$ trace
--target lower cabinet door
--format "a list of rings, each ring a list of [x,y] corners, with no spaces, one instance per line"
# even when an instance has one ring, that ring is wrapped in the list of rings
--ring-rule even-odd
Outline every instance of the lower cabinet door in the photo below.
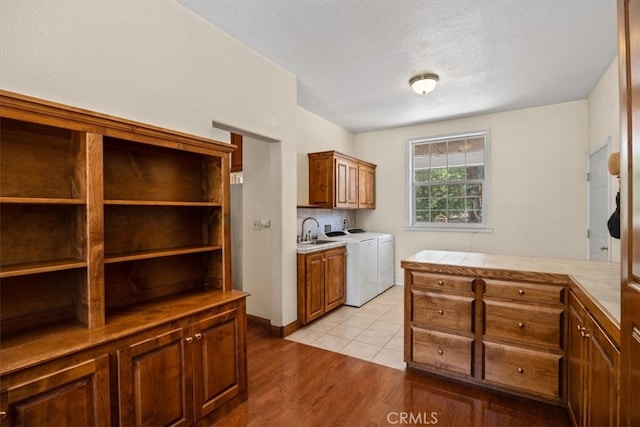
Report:
[[[194,375],[194,406],[196,419],[203,417],[231,399],[245,391],[246,387],[245,369],[246,361],[244,345],[242,340],[244,324],[238,309],[234,309],[202,320],[190,326],[190,336],[194,337],[193,345]]]
[[[185,341],[184,329],[177,329],[165,334],[133,344],[117,351],[120,419],[120,426],[179,426],[192,424],[193,419],[193,405],[192,396],[193,382],[191,364],[191,354],[192,346]]]
[[[560,389],[561,381],[561,376],[562,355],[538,351],[496,343],[484,342],[484,380],[497,384],[524,391],[558,399],[562,398]]]
[[[327,312],[345,303],[346,295],[346,256],[344,248],[336,250],[330,250],[325,253],[325,302],[324,312]]]
[[[323,253],[313,253],[306,256],[305,261],[305,268],[306,298],[305,302],[306,310],[306,323],[323,315],[325,310],[325,259]]]
[[[469,376],[473,375],[473,348],[474,340],[471,338],[418,328],[413,327],[412,330],[412,345],[413,351],[412,358],[412,362],[418,363],[424,366]]]
[[[2,411],[7,413],[1,425],[17,426],[110,426],[109,362],[108,355],[105,355],[70,367],[65,367],[28,382],[14,386],[0,392],[0,400],[2,404]]]

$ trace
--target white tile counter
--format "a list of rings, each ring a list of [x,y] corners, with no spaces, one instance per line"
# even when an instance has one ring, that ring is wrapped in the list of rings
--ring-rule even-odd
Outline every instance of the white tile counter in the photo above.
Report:
[[[334,242],[317,244],[313,243],[297,243],[297,253],[301,254],[305,254],[330,249],[346,246],[346,242],[336,241]]]

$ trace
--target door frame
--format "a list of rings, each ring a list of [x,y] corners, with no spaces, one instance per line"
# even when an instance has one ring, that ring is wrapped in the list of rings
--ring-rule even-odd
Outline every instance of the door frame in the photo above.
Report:
[[[590,159],[594,154],[602,149],[606,149],[607,157],[612,153],[612,139],[609,135],[606,140],[589,151],[586,157],[586,163],[587,173],[591,173],[590,166]],[[587,230],[590,230],[591,220],[591,199],[590,180],[586,179],[587,203]],[[611,210],[615,205],[612,206],[612,198],[611,179],[607,179],[607,194],[606,198],[609,202],[609,209]],[[612,261],[612,239],[610,235],[608,235],[608,261]],[[586,246],[586,259],[590,261],[590,239],[588,236],[585,240]]]

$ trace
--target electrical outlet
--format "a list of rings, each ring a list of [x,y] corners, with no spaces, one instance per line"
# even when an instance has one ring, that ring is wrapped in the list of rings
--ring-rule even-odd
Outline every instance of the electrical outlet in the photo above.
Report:
[[[260,231],[261,229],[261,221],[259,220],[254,220],[253,223],[253,230],[256,231]]]
[[[331,224],[325,224],[324,227],[324,232],[326,233],[331,231]]]

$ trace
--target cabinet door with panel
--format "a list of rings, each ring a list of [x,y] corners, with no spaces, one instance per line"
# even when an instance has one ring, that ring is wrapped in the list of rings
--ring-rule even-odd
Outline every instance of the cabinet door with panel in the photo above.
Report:
[[[343,247],[338,249],[325,252],[325,267],[324,312],[328,312],[338,307],[344,303],[346,299],[346,255]]]
[[[358,185],[358,208],[365,209],[371,209],[375,208],[375,166],[362,163],[358,165],[359,178]]]
[[[335,163],[336,176],[335,189],[335,207],[340,208],[358,208],[358,178],[359,180],[358,165],[356,162],[342,158],[336,158]]]
[[[185,330],[181,328],[133,344],[117,351],[120,425],[125,426],[145,426],[160,425],[185,426],[193,423],[193,401],[192,397],[193,379],[191,364],[191,357],[192,346],[186,344]]]
[[[297,282],[298,302],[298,320],[301,324],[305,324],[344,304],[346,297],[346,251],[345,247],[331,249],[304,254],[298,254],[297,272],[298,276]]]
[[[246,392],[246,351],[243,339],[245,322],[243,312],[238,309],[234,309],[204,319],[195,323],[190,326],[187,339],[193,347],[193,360],[194,402],[195,418],[199,419],[210,413],[231,399]]]
[[[316,319],[324,314],[325,300],[325,258],[323,252],[308,255],[305,260],[305,273],[304,273],[306,285],[305,299],[306,317],[306,322]]]
[[[598,426],[602,425],[613,426],[619,425],[619,351],[617,347],[600,326],[594,318],[575,296],[572,292],[569,301],[570,312],[569,363],[569,403],[570,414],[576,426]]]
[[[0,399],[3,415],[2,426],[110,426],[109,358],[107,354],[72,366],[65,366],[63,361],[59,368],[45,374],[36,374],[32,380],[11,386],[0,391]]]

